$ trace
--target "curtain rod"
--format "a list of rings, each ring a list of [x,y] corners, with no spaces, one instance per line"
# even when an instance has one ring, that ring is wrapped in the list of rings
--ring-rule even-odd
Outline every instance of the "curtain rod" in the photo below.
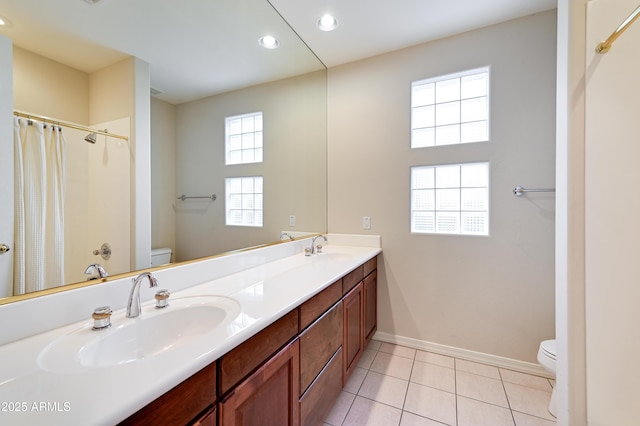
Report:
[[[619,27],[603,42],[599,43],[596,47],[595,52],[602,54],[607,53],[611,47],[612,43],[640,16],[640,4]]]
[[[106,130],[96,130],[85,126],[48,117],[14,110],[13,115],[24,118],[38,120],[44,122],[49,122],[53,124],[59,125],[78,130],[85,131],[98,134],[120,139],[127,141],[130,139],[126,136],[113,133],[110,133]]]

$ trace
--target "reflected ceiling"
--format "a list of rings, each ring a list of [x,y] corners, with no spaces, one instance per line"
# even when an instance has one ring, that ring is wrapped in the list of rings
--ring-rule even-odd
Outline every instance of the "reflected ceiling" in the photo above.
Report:
[[[158,98],[176,104],[256,84],[280,79],[338,65],[504,21],[555,8],[558,0],[398,0],[383,2],[373,8],[369,0],[327,0],[320,2],[308,0],[140,0],[101,0],[92,5],[84,0],[0,0],[0,14],[10,20],[11,25],[0,32],[14,40],[15,45],[89,73],[123,59],[129,54],[150,63],[152,88],[163,92]],[[319,31],[315,25],[317,18],[327,12],[335,14],[341,23],[334,32]],[[268,34],[280,38],[280,49],[269,50],[258,47],[258,38]],[[259,69],[250,66],[256,59],[269,64]],[[244,17],[241,23],[227,18],[239,14]],[[58,33],[58,38],[42,37],[51,31]],[[305,44],[309,46],[317,57],[307,51]],[[301,36],[302,40],[290,31],[290,27]]]

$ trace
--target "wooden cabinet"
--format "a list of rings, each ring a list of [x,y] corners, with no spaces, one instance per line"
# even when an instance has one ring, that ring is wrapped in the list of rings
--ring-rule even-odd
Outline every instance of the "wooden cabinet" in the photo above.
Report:
[[[125,425],[158,424],[213,426],[268,425],[320,425],[330,410],[377,328],[377,260],[373,258],[347,274],[301,305],[224,355],[219,359],[122,422]]]
[[[300,335],[300,391],[302,395],[336,352],[342,345],[342,336],[343,307],[341,303],[337,303]]]
[[[343,299],[343,386],[355,368],[364,350],[364,313],[363,290],[363,284],[361,280]]]
[[[343,384],[346,383],[357,364],[365,348],[377,330],[377,258],[375,257],[353,271],[343,278],[343,291],[347,292],[343,299]]]
[[[193,422],[193,426],[217,426],[217,408],[215,405]]]
[[[245,426],[262,425],[299,425],[299,408],[298,397],[299,393],[298,378],[299,352],[299,341],[295,340],[269,359],[266,363],[240,384],[219,403],[219,416],[221,425]]]
[[[231,389],[272,355],[290,341],[298,335],[299,310],[295,309],[266,328],[230,351],[218,361],[220,366],[219,383],[219,395],[223,396]]]
[[[300,399],[300,417],[302,426],[313,426],[322,425],[323,421],[329,413],[333,405],[339,396],[342,389],[342,349],[341,346],[318,375]]]
[[[345,295],[359,283],[363,278],[364,274],[364,270],[363,266],[360,266],[355,269],[343,277],[342,282],[343,295]]]
[[[189,378],[120,423],[122,425],[145,425],[154,424],[179,425],[191,423],[203,412],[210,409],[216,401],[216,363],[214,362]],[[209,425],[213,423],[203,423]]]
[[[377,329],[377,271],[374,270],[364,278],[363,283],[364,313],[364,325],[365,347],[367,346]]]
[[[303,331],[312,323],[316,320],[333,305],[342,298],[342,279],[339,279],[328,287],[305,302],[300,307],[300,330]]]

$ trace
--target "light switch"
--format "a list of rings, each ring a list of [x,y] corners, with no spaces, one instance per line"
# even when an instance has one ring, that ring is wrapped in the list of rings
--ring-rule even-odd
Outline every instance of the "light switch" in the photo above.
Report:
[[[296,226],[296,219],[295,215],[290,215],[289,218],[289,226],[294,227]]]

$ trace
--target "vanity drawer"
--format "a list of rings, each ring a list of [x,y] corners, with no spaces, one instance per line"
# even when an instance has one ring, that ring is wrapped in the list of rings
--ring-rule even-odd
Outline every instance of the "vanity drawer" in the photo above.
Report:
[[[330,360],[308,389],[300,399],[300,423],[302,426],[313,425],[320,425],[329,413],[331,409],[341,392],[342,388],[342,349],[340,348]]]
[[[298,334],[299,318],[298,308],[294,310],[226,354],[219,361],[219,389],[220,395],[224,394],[248,375]]]
[[[344,295],[346,294],[360,282],[363,278],[363,266],[359,266],[359,267],[355,269],[349,273],[345,276],[344,276],[342,280],[343,284],[342,290]]]
[[[300,330],[303,330],[307,327],[325,312],[342,297],[342,278],[332,284],[321,292],[310,299],[300,307]]]
[[[305,331],[300,336],[300,392],[303,393],[313,381],[342,344],[343,334],[342,326],[343,308],[342,303],[337,303]]]
[[[377,256],[368,261],[363,265],[364,273],[363,272],[364,277],[368,276],[370,273],[377,269]]]

